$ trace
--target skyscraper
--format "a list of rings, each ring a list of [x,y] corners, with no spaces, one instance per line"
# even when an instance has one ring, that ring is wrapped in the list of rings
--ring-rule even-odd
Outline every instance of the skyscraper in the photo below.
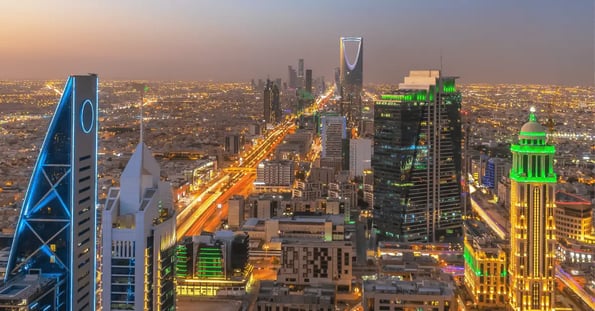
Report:
[[[35,306],[36,310],[91,310],[95,308],[96,272],[96,213],[97,191],[96,182],[97,174],[98,78],[96,74],[71,76],[67,81],[61,98],[50,123],[26,193],[10,254],[5,279],[8,285],[21,279],[27,280],[38,279],[43,283],[32,286],[28,292],[21,285],[19,295],[28,293],[36,296],[24,297],[20,304],[27,303],[31,309]],[[42,284],[55,284],[49,293]],[[40,301],[36,297],[44,297]]]
[[[554,262],[556,247],[555,222],[554,218],[556,174],[553,169],[553,159],[555,152],[555,146],[547,144],[545,127],[538,123],[532,107],[529,117],[529,121],[521,127],[518,144],[511,145],[511,150],[513,157],[510,175],[511,182],[510,217],[511,222],[510,243],[510,264],[509,268],[510,276],[509,302],[512,310],[518,311],[539,310],[554,310],[554,285],[555,273]]]
[[[103,239],[102,276],[103,291],[102,296],[102,305],[104,310],[156,310],[175,311],[175,295],[174,276],[176,232],[176,224],[171,186],[168,182],[160,181],[160,166],[142,141],[137,147],[122,174],[119,188],[110,188],[102,216]]]
[[[298,78],[304,78],[304,59],[299,59],[298,62],[298,70],[297,74]]]
[[[381,100],[375,101],[374,112],[374,150],[372,158],[372,167],[374,171],[374,197],[375,223],[381,239],[426,242],[439,241],[441,237],[461,232],[460,168],[461,130],[459,111],[462,96],[455,88],[455,77],[441,77],[440,71],[412,71],[394,94],[382,95]]]
[[[308,93],[312,94],[312,71],[311,69],[307,69],[306,71],[305,80],[305,89]]]
[[[272,88],[271,115],[271,123],[276,123],[280,122],[282,116],[282,112],[280,104],[280,92],[279,88],[280,86],[276,84],[273,84]]]
[[[293,89],[297,88],[297,74],[296,70],[291,67],[293,66],[288,66],[288,80],[289,80],[288,84],[289,88]]]
[[[350,125],[355,124],[361,117],[361,95],[363,84],[363,37],[340,37],[340,95],[342,99],[342,105],[347,107],[343,109],[342,113],[346,116]]]
[[[272,99],[273,95],[272,88],[272,83],[268,78],[264,89],[263,100],[263,112],[264,122],[267,123],[272,123]]]
[[[346,120],[344,116],[323,115],[321,118],[321,135],[322,145],[321,158],[336,158],[340,159],[342,156],[343,144],[343,140],[346,139]]]

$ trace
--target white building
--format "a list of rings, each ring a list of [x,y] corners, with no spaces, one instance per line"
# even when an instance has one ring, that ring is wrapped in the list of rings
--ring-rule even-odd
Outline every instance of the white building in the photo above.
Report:
[[[282,160],[280,161],[264,161],[258,164],[257,169],[257,176],[254,185],[258,188],[291,188],[294,181],[294,164],[292,161]]]
[[[169,183],[160,181],[160,167],[145,145],[141,143],[137,147],[121,176],[120,188],[110,188],[102,217],[103,236],[102,279],[103,288],[102,297],[103,310],[170,310],[175,307],[174,266],[176,235],[176,225],[171,186]]]
[[[364,170],[369,170],[371,167],[371,162],[373,141],[372,139],[360,138],[358,139],[351,139],[349,153],[350,151],[349,162],[349,167],[350,177],[353,178],[357,176],[364,176]]]
[[[321,158],[342,158],[342,143],[343,139],[346,139],[346,120],[344,116],[335,116],[323,115],[321,118],[321,129],[322,149]]]

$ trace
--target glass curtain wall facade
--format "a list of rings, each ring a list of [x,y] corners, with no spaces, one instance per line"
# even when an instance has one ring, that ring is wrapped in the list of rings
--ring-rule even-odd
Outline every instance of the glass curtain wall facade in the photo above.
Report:
[[[374,112],[375,133],[372,166],[374,173],[374,213],[378,238],[382,240],[391,240],[429,242],[439,241],[442,237],[455,234],[460,234],[462,226],[460,193],[461,145],[461,131],[460,116],[461,94],[455,88],[455,78],[438,76],[430,76],[432,82],[422,88],[414,89],[400,89],[392,94],[384,95],[375,103]]]

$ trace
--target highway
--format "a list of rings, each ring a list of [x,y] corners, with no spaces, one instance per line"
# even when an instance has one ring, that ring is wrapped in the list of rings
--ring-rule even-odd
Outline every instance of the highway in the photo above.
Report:
[[[288,120],[270,131],[268,135],[256,146],[249,151],[244,157],[243,163],[237,166],[238,170],[233,170],[232,172],[222,173],[205,189],[200,192],[189,204],[181,209],[176,217],[177,225],[177,239],[180,240],[186,235],[190,235],[200,233],[201,229],[204,225],[215,213],[219,204],[225,203],[230,196],[236,193],[242,188],[249,186],[255,180],[255,175],[253,171],[259,163],[270,155],[275,148],[295,126],[293,120]],[[226,210],[220,212],[222,217],[227,215]],[[245,173],[242,169],[246,169]]]
[[[266,137],[260,141],[242,157],[242,161],[236,165],[226,169],[203,189],[193,194],[191,202],[187,205],[180,208],[176,217],[177,225],[176,235],[178,241],[187,236],[197,235],[204,230],[212,231],[218,228],[221,222],[227,215],[227,200],[234,194],[248,195],[256,176],[255,171],[257,164],[267,158],[283,140],[285,136],[294,130],[296,117],[292,115],[287,117],[285,122],[279,124],[267,133]],[[328,102],[332,95],[332,90],[328,90],[325,94],[317,98],[313,105],[305,109],[310,112],[317,111]]]

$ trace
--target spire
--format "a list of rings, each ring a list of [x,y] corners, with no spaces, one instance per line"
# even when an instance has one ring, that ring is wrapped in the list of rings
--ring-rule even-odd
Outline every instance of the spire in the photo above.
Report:
[[[530,109],[529,120],[529,122],[537,122],[536,116],[535,115],[535,111],[536,111],[535,107],[532,106]]]

